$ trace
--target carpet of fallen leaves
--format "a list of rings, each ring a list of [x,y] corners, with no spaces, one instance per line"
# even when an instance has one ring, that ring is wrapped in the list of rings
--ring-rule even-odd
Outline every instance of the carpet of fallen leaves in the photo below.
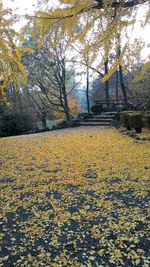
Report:
[[[0,239],[0,265],[5,267],[40,266],[74,266],[102,267],[109,266],[146,267],[150,266],[150,255],[149,251],[150,245],[150,220],[150,143],[138,141],[120,134],[114,129],[102,129],[98,128],[77,128],[73,130],[62,130],[48,133],[4,138],[0,138],[0,163],[1,167],[0,182],[1,193],[0,198],[0,226],[1,230]]]

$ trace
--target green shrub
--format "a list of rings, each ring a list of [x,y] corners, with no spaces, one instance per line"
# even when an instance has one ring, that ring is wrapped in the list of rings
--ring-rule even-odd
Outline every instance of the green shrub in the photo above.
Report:
[[[19,113],[8,111],[4,113],[2,117],[1,115],[0,122],[0,136],[5,136],[18,135],[24,133],[33,129],[34,127],[33,123],[29,114],[25,113]]]
[[[137,133],[141,133],[142,131],[143,126],[144,126],[143,122],[143,118],[142,113],[132,112],[134,113],[130,113],[129,118],[130,123],[130,127],[135,129]]]
[[[91,108],[91,112],[95,114],[99,114],[103,112],[104,111],[103,106],[102,104],[95,104],[97,105],[93,105]]]
[[[126,111],[125,112],[121,112],[120,116],[121,120],[121,121],[123,125],[127,130],[131,130],[130,119],[130,113]]]
[[[126,111],[121,113],[121,121],[125,128],[126,126],[127,130],[131,130],[133,128],[135,129],[137,133],[143,132],[142,131],[142,129],[144,125],[143,122],[143,114],[141,112],[131,111]]]
[[[144,124],[145,127],[150,129],[150,112],[144,112],[143,116],[143,120]]]

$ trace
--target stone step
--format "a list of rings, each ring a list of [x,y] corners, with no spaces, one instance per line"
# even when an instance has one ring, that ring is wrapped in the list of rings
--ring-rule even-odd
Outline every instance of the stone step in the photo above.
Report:
[[[109,118],[107,119],[113,119],[114,117],[114,115],[94,115],[90,118],[95,118],[95,119],[99,118],[102,119],[100,118],[104,119],[107,118],[105,119]]]
[[[76,122],[81,126],[95,126],[110,127],[112,124],[113,119],[115,115],[118,112],[104,112],[98,115],[92,115],[91,117],[84,119],[84,121],[79,120],[81,119],[76,119]]]
[[[118,113],[116,112],[104,112],[100,114],[104,115],[114,115]]]
[[[79,125],[82,126],[111,126],[111,123],[107,122],[89,122],[83,121],[85,122],[80,122]]]
[[[99,118],[95,118],[85,119],[85,122],[112,122],[113,118],[109,118],[97,117]]]

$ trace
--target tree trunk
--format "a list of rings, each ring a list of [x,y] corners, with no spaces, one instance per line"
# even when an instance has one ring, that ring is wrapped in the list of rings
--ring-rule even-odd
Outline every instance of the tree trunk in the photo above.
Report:
[[[87,106],[87,112],[90,113],[90,105],[89,92],[89,67],[87,64],[87,83],[86,92]]]
[[[110,106],[109,95],[109,83],[108,79],[105,83],[105,88],[106,102],[107,107],[108,111],[110,110]],[[105,65],[105,76],[108,72],[108,60],[106,60]]]
[[[46,129],[47,128],[46,115],[45,113],[42,113],[41,116],[42,125],[43,129]]]
[[[120,83],[124,99],[125,104],[127,104],[127,93],[126,88],[124,83],[123,70],[121,65],[119,65],[119,71]],[[118,53],[118,58],[120,58],[121,52],[121,47],[119,44]],[[119,43],[120,45],[120,36],[118,36]]]
[[[63,58],[62,60],[61,68],[62,74],[60,75],[61,83],[60,87],[61,93],[61,99],[63,108],[66,115],[66,118],[68,122],[71,121],[70,111],[69,108],[67,95],[66,88],[66,73],[65,62]]]
[[[124,83],[123,72],[122,66],[119,65],[119,70],[120,78],[120,82],[123,95],[125,104],[127,104],[127,93],[126,88]]]
[[[119,75],[117,74],[119,74],[117,69],[116,74],[116,101],[118,106],[119,102]]]
[[[64,109],[66,116],[68,122],[71,121],[70,111],[69,108],[67,96],[66,92],[66,88],[63,88],[63,92],[64,104]]]
[[[67,95],[66,88],[66,76],[65,63],[63,59],[62,62],[63,66],[62,71],[62,92],[64,105],[64,109],[66,116],[67,121],[70,122],[71,120],[70,112],[69,108]]]

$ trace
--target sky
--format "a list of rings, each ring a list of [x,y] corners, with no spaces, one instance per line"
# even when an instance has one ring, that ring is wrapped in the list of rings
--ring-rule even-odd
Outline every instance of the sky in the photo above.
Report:
[[[33,14],[36,7],[37,0],[2,0],[2,2],[5,7],[11,8],[16,11],[15,12],[15,13],[23,16],[24,15],[31,15]],[[20,21],[14,26],[15,30],[20,30],[25,24],[26,20],[22,17]],[[50,6],[54,7],[59,4],[58,3],[57,0],[50,0]]]
[[[2,0],[4,6],[9,7],[15,9],[17,8],[17,13],[22,14],[24,14],[28,12],[31,13],[33,12],[34,5],[36,4],[36,0]]]
[[[18,13],[23,15],[24,14],[28,13],[29,14],[33,13],[33,11],[36,5],[37,1],[38,0],[2,0],[3,4],[4,5],[11,8],[15,9],[15,8],[19,9],[17,11]],[[56,5],[57,1],[58,0],[50,0],[51,5],[54,6]]]
[[[27,14],[29,15],[33,14],[34,10],[35,9],[37,0],[2,0],[4,6],[9,7],[16,10],[14,11],[16,12],[21,15]],[[132,39],[137,38],[141,38],[142,36],[143,42],[144,40],[147,45],[149,44],[149,47],[146,47],[143,49],[142,53],[142,57],[145,58],[146,58],[148,54],[150,54],[150,35],[149,33],[150,31],[148,26],[141,30],[137,23],[136,28],[135,26],[134,32],[132,36]],[[25,21],[23,18],[16,26],[16,27],[14,28],[19,29],[24,25]],[[140,20],[142,17],[144,13],[144,9],[140,9],[139,13],[138,14],[138,19]],[[57,0],[50,0],[51,6],[55,6],[57,4]]]

